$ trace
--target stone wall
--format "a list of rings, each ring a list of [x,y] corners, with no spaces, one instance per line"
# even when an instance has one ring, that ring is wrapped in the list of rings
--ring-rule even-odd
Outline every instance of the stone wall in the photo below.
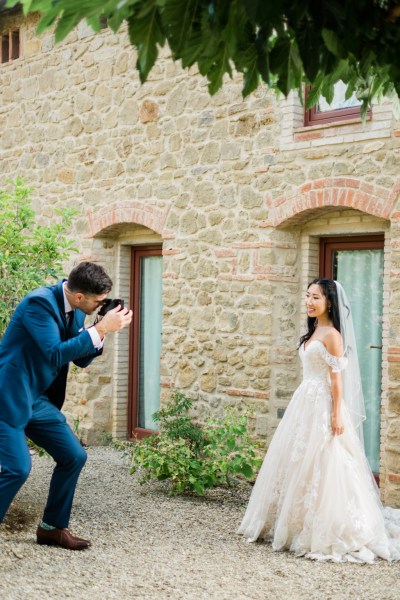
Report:
[[[73,232],[80,250],[66,267],[83,258],[102,262],[115,280],[114,293],[129,297],[129,249],[134,244],[159,243],[163,245],[163,299],[162,396],[164,400],[173,388],[183,390],[195,400],[194,409],[199,418],[221,414],[228,405],[255,411],[251,422],[255,433],[267,443],[301,375],[296,346],[304,320],[303,295],[307,281],[318,273],[318,240],[321,235],[384,232],[386,238],[381,481],[385,499],[400,504],[400,289],[399,128],[388,100],[374,109],[372,120],[365,125],[354,121],[335,127],[302,127],[302,108],[294,96],[278,101],[262,88],[243,101],[240,80],[226,81],[223,90],[210,99],[206,81],[193,70],[185,72],[164,53],[145,84],[141,87],[134,66],[137,59],[124,31],[115,36],[108,29],[95,36],[82,25],[57,47],[49,33],[37,38],[34,33],[35,19],[16,17],[23,31],[23,58],[0,67],[0,162],[3,180],[21,174],[35,189],[35,205],[44,219],[51,219],[55,208],[68,205],[80,210]],[[86,371],[71,374],[67,412],[80,422],[81,432],[91,443],[105,432],[123,437],[127,431],[128,338],[126,332],[107,341],[105,354]]]

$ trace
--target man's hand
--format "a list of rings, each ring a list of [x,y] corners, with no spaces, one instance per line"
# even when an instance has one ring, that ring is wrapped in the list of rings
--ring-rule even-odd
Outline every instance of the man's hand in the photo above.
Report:
[[[122,308],[119,306],[107,312],[100,322],[94,326],[102,339],[107,333],[116,332],[130,325],[132,319],[133,311],[126,308]]]

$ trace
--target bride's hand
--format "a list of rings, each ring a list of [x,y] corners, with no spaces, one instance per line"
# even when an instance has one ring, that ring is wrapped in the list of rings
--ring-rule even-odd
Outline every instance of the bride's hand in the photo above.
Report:
[[[344,427],[341,419],[340,416],[338,416],[332,415],[331,420],[332,435],[339,435],[343,434],[344,430]]]

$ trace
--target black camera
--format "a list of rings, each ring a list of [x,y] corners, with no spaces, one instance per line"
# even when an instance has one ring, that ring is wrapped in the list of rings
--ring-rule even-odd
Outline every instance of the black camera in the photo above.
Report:
[[[113,309],[119,306],[124,309],[124,300],[118,298],[114,299],[108,298],[103,301],[103,304],[98,312],[98,316],[103,316],[108,312]]]

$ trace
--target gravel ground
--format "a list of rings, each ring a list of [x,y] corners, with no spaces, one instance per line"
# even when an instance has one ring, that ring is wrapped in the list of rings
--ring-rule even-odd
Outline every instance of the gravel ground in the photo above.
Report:
[[[400,596],[400,563],[379,562],[373,565],[318,563],[283,553],[275,553],[264,543],[249,544],[235,534],[251,490],[247,483],[231,490],[214,490],[205,498],[183,497],[168,497],[165,485],[156,483],[141,487],[130,473],[126,461],[120,452],[110,447],[88,449],[88,462],[81,476],[75,499],[71,529],[75,534],[90,537],[93,547],[84,552],[72,552],[59,548],[38,546],[35,542],[35,528],[42,511],[52,467],[51,458],[35,456],[32,474],[15,501],[4,524],[0,529],[0,600],[75,599],[96,600],[144,598],[149,599],[209,599],[350,600],[398,600]]]

